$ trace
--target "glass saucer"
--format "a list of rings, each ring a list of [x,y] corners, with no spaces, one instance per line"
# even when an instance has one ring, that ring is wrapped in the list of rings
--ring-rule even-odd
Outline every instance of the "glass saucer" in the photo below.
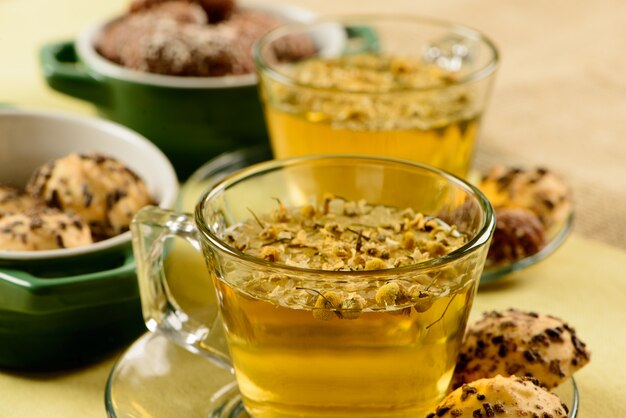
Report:
[[[230,371],[225,370],[201,357],[193,354],[172,343],[159,333],[148,333],[137,340],[123,355],[111,371],[106,387],[105,402],[109,418],[168,418],[172,417],[201,418],[249,418],[241,403],[234,377]],[[570,409],[570,418],[575,418],[578,410],[578,390],[572,378],[554,391]]]
[[[242,418],[247,417],[240,404],[233,374],[203,358],[193,354],[173,343],[160,333],[147,333],[137,340],[123,355],[113,368],[107,382],[105,397],[106,410],[110,418],[158,418],[181,417]]]

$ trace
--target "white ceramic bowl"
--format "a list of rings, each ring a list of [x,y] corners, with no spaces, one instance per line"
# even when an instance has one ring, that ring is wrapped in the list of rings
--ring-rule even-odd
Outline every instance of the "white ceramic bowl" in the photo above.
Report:
[[[169,208],[174,205],[178,190],[178,181],[172,165],[161,151],[149,141],[135,132],[116,124],[98,119],[44,111],[0,110],[0,183],[23,187],[37,168],[49,161],[65,156],[73,152],[80,153],[98,152],[117,159],[138,174],[144,181],[153,200],[161,207]],[[130,246],[130,232],[128,231],[114,237],[86,246],[68,249],[36,251],[0,251],[0,260],[4,263],[11,261],[22,262],[30,260],[46,260],[82,256],[96,253],[114,251],[121,248]]]

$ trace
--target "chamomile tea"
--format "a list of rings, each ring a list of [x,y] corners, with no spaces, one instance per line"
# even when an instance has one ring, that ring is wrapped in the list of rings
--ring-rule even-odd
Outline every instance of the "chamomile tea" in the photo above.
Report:
[[[274,155],[278,158],[317,154],[346,153],[366,154],[407,159],[435,166],[464,177],[468,172],[480,123],[484,99],[482,90],[470,85],[456,85],[458,74],[420,59],[371,53],[327,58],[313,58],[280,68],[292,79],[291,85],[261,74],[261,83],[267,123]]]
[[[477,283],[478,268],[483,253],[441,266],[434,265],[417,273],[411,268],[415,264],[431,262],[460,248],[467,243],[468,237],[440,219],[410,210],[350,201],[327,194],[321,203],[291,209],[278,199],[273,213],[258,214],[251,211],[250,219],[224,231],[222,240],[238,250],[269,262],[267,269],[250,272],[233,260],[224,263],[215,280],[238,384],[246,409],[254,418],[319,417],[416,417],[432,408],[447,392]],[[272,268],[273,263],[294,267],[287,275]],[[326,275],[324,281],[314,275],[314,270]]]

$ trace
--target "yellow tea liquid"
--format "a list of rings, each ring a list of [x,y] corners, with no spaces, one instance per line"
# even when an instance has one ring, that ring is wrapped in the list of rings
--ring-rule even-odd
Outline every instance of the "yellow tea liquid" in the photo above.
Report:
[[[484,92],[474,84],[456,84],[457,74],[416,57],[407,57],[370,53],[328,58],[315,58],[280,67],[280,71],[292,79],[294,84],[287,84],[261,73],[261,89],[273,152],[277,158],[316,154],[349,153],[402,158],[432,165],[464,177],[469,169],[484,99]]]
[[[270,136],[273,153],[276,158],[283,158],[306,155],[341,153],[374,155],[406,159],[431,165],[445,170],[462,177],[466,176],[469,170],[479,123],[479,117],[447,122],[440,126],[435,126],[425,129],[416,128],[401,130],[356,130],[333,126],[329,121],[316,121],[317,114],[292,114],[281,111],[267,105],[265,114]]]
[[[311,309],[291,307],[268,299],[242,293],[222,280],[215,279],[224,321],[228,332],[232,358],[240,390],[247,410],[255,418],[327,417],[332,418],[350,417],[413,418],[425,415],[445,394],[450,381],[472,301],[474,286],[472,281],[437,299],[427,312],[419,313],[415,309],[398,307],[382,311],[364,310],[357,319],[334,318],[330,320],[315,319]]]

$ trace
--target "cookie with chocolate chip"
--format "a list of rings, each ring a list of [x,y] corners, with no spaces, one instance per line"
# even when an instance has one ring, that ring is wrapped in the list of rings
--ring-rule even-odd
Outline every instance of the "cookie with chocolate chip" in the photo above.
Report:
[[[428,414],[427,418],[441,417],[456,418],[520,417],[564,418],[568,416],[568,407],[554,394],[541,387],[536,380],[528,377],[520,378],[515,376],[505,377],[498,375],[491,378],[482,379],[463,385],[444,398],[432,413]]]
[[[547,388],[554,388],[567,379],[576,371],[589,362],[590,353],[583,342],[579,340],[574,329],[556,317],[513,309],[501,312],[495,311],[487,313],[468,328],[458,358],[452,385],[456,388],[478,379],[492,377],[498,375],[508,376],[512,375],[534,377]]]
[[[11,186],[4,185],[0,185],[0,215],[10,213],[18,213],[44,206],[42,201],[26,193],[22,190]]]
[[[76,214],[89,225],[95,240],[108,238],[128,230],[132,218],[138,210],[152,202],[145,183],[133,171],[117,160],[100,154],[78,154],[74,153],[44,165],[36,171],[26,188],[32,195],[45,201],[48,206]]]
[[[562,223],[572,210],[572,201],[571,192],[567,184],[557,175],[553,172],[544,168],[536,168],[532,169],[498,166],[494,166],[484,176],[478,186],[495,208],[510,207],[525,208],[536,214],[546,230]]]
[[[40,208],[20,213],[13,213],[0,215],[0,250],[11,251],[34,251],[73,248],[91,244],[92,240],[90,229],[78,216],[62,212],[56,209],[46,208]]]

